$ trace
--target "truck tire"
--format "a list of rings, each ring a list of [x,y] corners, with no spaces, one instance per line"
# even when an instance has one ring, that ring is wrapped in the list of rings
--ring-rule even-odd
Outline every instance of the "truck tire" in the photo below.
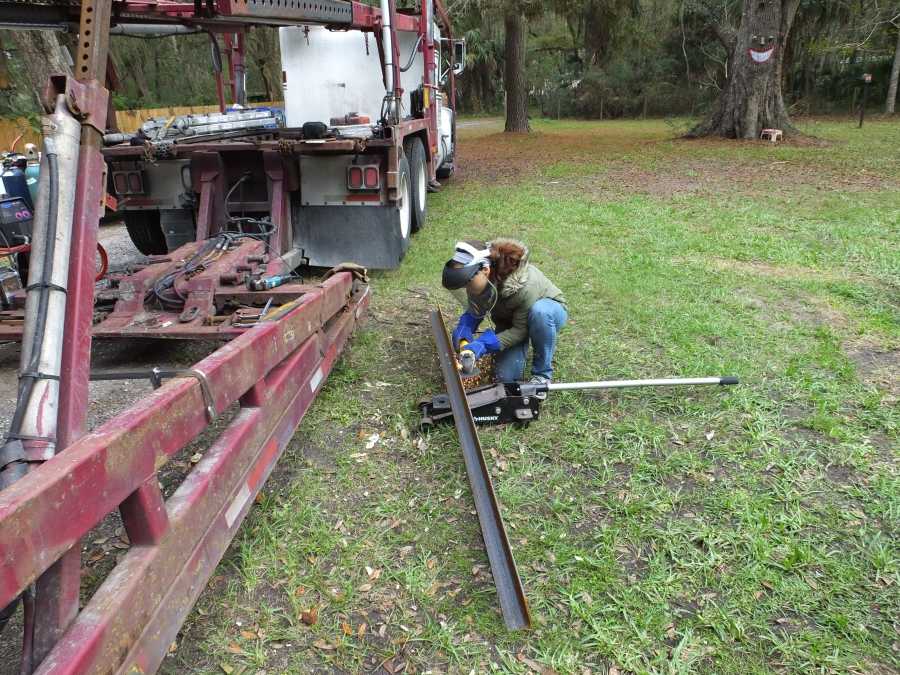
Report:
[[[409,163],[412,200],[412,231],[417,232],[425,226],[427,214],[427,186],[428,180],[426,159],[424,147],[420,138],[414,136],[405,143],[405,154]]]
[[[413,218],[413,196],[409,162],[405,156],[400,158],[398,165],[398,207],[399,211],[398,218],[399,235],[401,246],[400,260],[404,257],[409,247]]]
[[[158,210],[142,210],[140,211],[127,211],[122,214],[129,236],[137,249],[144,255],[160,255],[168,253],[168,248],[163,230],[160,221],[160,214]]]

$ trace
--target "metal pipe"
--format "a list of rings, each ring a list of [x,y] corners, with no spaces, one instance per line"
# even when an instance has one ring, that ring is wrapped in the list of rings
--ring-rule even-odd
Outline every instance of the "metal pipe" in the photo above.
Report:
[[[617,389],[635,387],[693,386],[702,385],[737,385],[739,382],[738,377],[727,377],[682,378],[660,379],[599,381],[566,383],[550,383],[546,385],[545,390],[550,391],[604,389]],[[537,389],[543,389],[539,385]]]
[[[179,25],[126,24],[119,24],[110,28],[109,33],[113,35],[135,37],[161,37],[175,35],[193,34],[203,32],[202,29]]]
[[[23,631],[22,654],[20,666],[20,675],[32,675],[34,668],[34,644],[35,622],[35,590],[33,584],[22,594],[23,608]]]
[[[246,79],[245,48],[244,33],[238,33],[234,40],[235,44],[233,52],[232,75],[234,86],[234,103],[238,105],[245,106],[247,102],[246,95]]]
[[[0,22],[0,30],[15,30],[19,31],[30,30],[51,30],[61,32],[69,32],[69,28],[68,24],[61,22],[29,22],[26,20],[20,21],[4,20]]]
[[[221,53],[216,36],[211,32],[208,33],[210,41],[212,63],[214,74],[217,98],[220,113],[225,113],[226,109],[226,104],[224,92],[223,71],[223,67]]]
[[[380,0],[382,28],[382,39],[384,58],[384,66],[386,97],[390,102],[389,107],[385,114],[385,118],[392,119],[394,111],[396,105],[394,87],[394,53],[392,41],[392,17],[389,0]]]
[[[530,616],[527,602],[508,539],[498,503],[477,434],[475,425],[456,365],[456,356],[440,310],[433,310],[430,315],[431,324],[440,363],[461,447],[486,550],[506,627],[510,630],[519,630],[530,627]]]
[[[50,459],[55,451],[60,369],[70,255],[81,125],[69,112],[64,95],[58,95],[54,114],[44,118],[44,151],[37,204],[35,210],[31,261],[27,294],[20,377],[32,380],[29,393],[20,404],[24,405],[20,428],[12,430],[12,434],[21,437],[26,448],[32,448],[29,459]],[[55,161],[56,171],[49,169],[50,161]],[[52,180],[56,181],[55,190],[51,189]]]

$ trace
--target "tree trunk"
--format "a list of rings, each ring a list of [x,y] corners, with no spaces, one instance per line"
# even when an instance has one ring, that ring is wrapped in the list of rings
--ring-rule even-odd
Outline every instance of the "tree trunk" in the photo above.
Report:
[[[70,60],[64,46],[59,42],[56,31],[42,30],[19,30],[9,31],[17,47],[21,62],[27,65],[24,70],[28,79],[28,84],[37,103],[39,110],[43,109],[42,98],[43,92],[48,82],[50,75],[57,74],[71,75]]]
[[[506,101],[506,117],[505,132],[526,132],[530,131],[527,114],[528,93],[525,72],[525,42],[526,36],[524,15],[513,7],[505,16],[505,75]]]
[[[788,38],[800,0],[744,0],[740,25],[736,34],[718,25],[717,32],[731,53],[728,65],[728,78],[712,113],[688,135],[695,136],[722,136],[727,138],[756,139],[764,128],[779,128],[787,135],[800,133],[791,125],[782,93],[784,59]]]
[[[894,114],[896,104],[898,89],[898,79],[900,79],[900,26],[898,26],[898,30],[897,43],[890,78],[887,101],[886,108],[886,113],[890,115]]]
[[[0,90],[6,90],[12,88],[12,81],[10,74],[7,57],[7,51],[3,47],[2,43],[0,43]]]

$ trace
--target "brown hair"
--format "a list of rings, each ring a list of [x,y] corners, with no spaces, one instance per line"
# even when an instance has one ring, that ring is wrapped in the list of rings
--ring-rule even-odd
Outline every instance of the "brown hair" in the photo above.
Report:
[[[491,265],[490,278],[495,284],[503,281],[518,268],[526,253],[525,248],[509,240],[502,240],[491,245],[489,257]],[[479,250],[487,248],[487,243],[481,240],[467,239],[466,243]]]
[[[492,264],[491,276],[501,282],[504,280],[518,268],[522,260],[527,253],[525,248],[511,241],[501,241],[492,244],[490,256]]]

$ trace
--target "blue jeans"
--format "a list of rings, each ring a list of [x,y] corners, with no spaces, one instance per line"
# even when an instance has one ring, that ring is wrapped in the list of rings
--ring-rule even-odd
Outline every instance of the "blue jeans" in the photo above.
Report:
[[[533,304],[529,311],[528,318],[528,337],[520,343],[502,351],[496,356],[495,369],[497,381],[508,382],[521,380],[525,365],[529,341],[533,350],[532,374],[552,378],[553,371],[552,360],[556,347],[558,333],[566,323],[568,316],[565,307],[557,301],[544,297]]]

